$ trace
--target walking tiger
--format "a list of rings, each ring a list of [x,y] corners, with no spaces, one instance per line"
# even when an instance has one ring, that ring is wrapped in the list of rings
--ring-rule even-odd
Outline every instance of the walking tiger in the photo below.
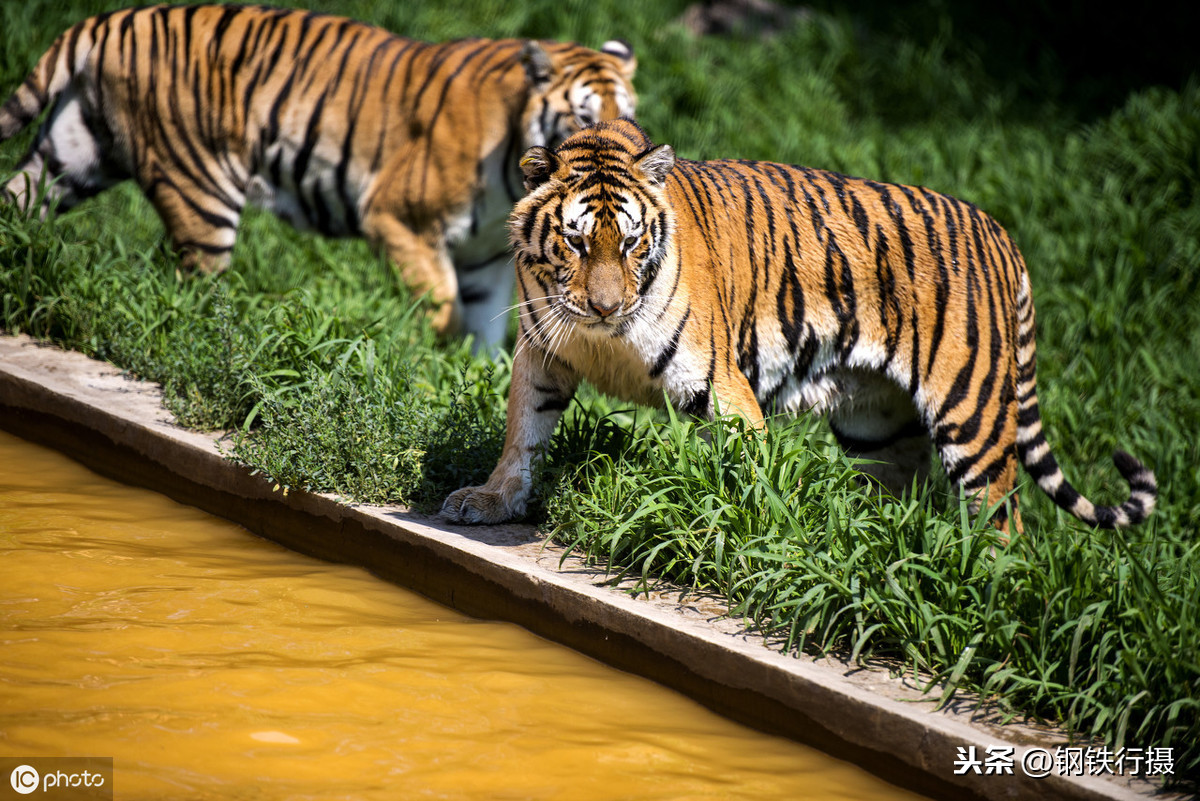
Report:
[[[489,348],[502,342],[514,284],[504,221],[522,191],[518,157],[530,145],[557,145],[569,134],[591,123],[635,114],[636,96],[631,82],[637,62],[629,46],[614,39],[597,51],[571,44],[540,41],[471,39],[435,44],[408,39],[353,20],[300,10],[230,5],[151,6],[114,11],[84,20],[62,33],[0,110],[0,141],[9,139],[50,109],[30,150],[2,194],[25,205],[44,181],[43,216],[53,202],[63,211],[128,177],[135,179],[159,214],[185,269],[218,270],[227,266],[245,205],[264,206],[295,225],[338,236],[363,236],[387,253],[416,292],[429,292],[435,306],[433,324],[442,335],[465,331]]]
[[[923,188],[874,182],[808,168],[761,162],[680,160],[669,145],[655,146],[632,121],[616,120],[576,133],[555,150],[535,146],[520,160],[528,192],[510,216],[521,308],[503,454],[485,485],[454,491],[444,503],[442,515],[454,522],[492,523],[523,515],[530,492],[530,469],[583,378],[610,395],[647,405],[670,404],[697,417],[732,411],[760,424],[766,411],[823,413],[846,450],[886,464],[863,466],[884,486],[899,493],[929,469],[931,440],[951,480],[979,503],[998,504],[1014,489],[1019,462],[1056,504],[1091,526],[1110,527],[1133,525],[1151,513],[1157,497],[1155,476],[1132,456],[1119,451],[1113,461],[1132,489],[1129,499],[1116,506],[1095,506],[1067,482],[1043,434],[1035,383],[1034,311],[1026,265],[1012,240],[994,220],[972,205]],[[1022,528],[1015,495],[992,518],[999,529]]]

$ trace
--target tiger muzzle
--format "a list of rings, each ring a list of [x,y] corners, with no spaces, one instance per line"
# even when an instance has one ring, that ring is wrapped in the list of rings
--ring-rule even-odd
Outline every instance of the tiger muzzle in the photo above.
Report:
[[[587,280],[587,298],[590,309],[602,319],[608,318],[621,308],[624,296],[622,275],[620,267],[609,262],[603,262],[590,269]]]

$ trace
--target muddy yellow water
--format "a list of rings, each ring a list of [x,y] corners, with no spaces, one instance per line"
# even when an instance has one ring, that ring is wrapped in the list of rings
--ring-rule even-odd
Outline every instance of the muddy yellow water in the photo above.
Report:
[[[911,797],[864,772],[813,750],[739,726],[658,685],[612,669],[511,625],[468,618],[357,570],[312,560],[255,537],[240,527],[159,496],[101,478],[60,455],[0,432],[0,755],[114,757],[116,798],[321,799],[493,798],[498,799],[850,799]]]

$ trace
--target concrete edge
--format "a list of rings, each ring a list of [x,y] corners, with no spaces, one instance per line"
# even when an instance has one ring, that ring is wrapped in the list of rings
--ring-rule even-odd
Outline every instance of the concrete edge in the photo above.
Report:
[[[720,607],[697,597],[664,592],[634,599],[626,589],[610,587],[603,574],[543,543],[529,526],[454,527],[400,508],[351,505],[325,495],[277,491],[269,482],[221,456],[220,436],[179,429],[162,407],[157,386],[128,379],[110,365],[39,344],[24,336],[0,336],[0,429],[60,450],[100,473],[154,490],[240,524],[255,533],[313,557],[365,567],[380,577],[471,615],[509,621],[612,665],[662,683],[737,721],[800,741],[857,764],[898,785],[940,799],[1164,799],[1151,782],[1126,777],[1028,776],[1021,770],[1021,757],[1032,748],[1054,749],[1067,743],[1060,733],[1017,724],[1000,726],[966,703],[940,711],[911,684],[881,671],[854,669],[834,661],[783,656],[721,614]],[[1010,775],[953,774],[959,749],[974,746],[980,758],[992,747],[1012,747],[1016,766]]]

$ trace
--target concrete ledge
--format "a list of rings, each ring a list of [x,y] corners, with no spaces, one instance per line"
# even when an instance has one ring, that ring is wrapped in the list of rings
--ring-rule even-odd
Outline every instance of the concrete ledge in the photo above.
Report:
[[[220,456],[218,436],[179,429],[162,407],[157,386],[127,379],[110,365],[38,344],[25,337],[0,336],[0,429],[58,449],[100,473],[159,492],[228,519],[295,550],[327,560],[363,566],[379,576],[474,616],[511,621],[612,665],[645,676],[684,693],[730,718],[798,740],[855,763],[900,786],[943,799],[1144,799],[1154,794],[1153,784],[1124,777],[1028,777],[1021,769],[1021,756],[1032,747],[1054,748],[1067,743],[1060,733],[1020,725],[999,726],[965,703],[942,711],[906,681],[832,661],[785,657],[726,617],[718,604],[669,592],[634,598],[625,589],[608,586],[603,573],[568,558],[526,526],[452,527],[401,508],[351,505],[325,495],[275,491],[269,482]],[[981,758],[991,746],[1012,746],[1016,765],[1012,775],[953,775],[958,749],[972,746]]]

